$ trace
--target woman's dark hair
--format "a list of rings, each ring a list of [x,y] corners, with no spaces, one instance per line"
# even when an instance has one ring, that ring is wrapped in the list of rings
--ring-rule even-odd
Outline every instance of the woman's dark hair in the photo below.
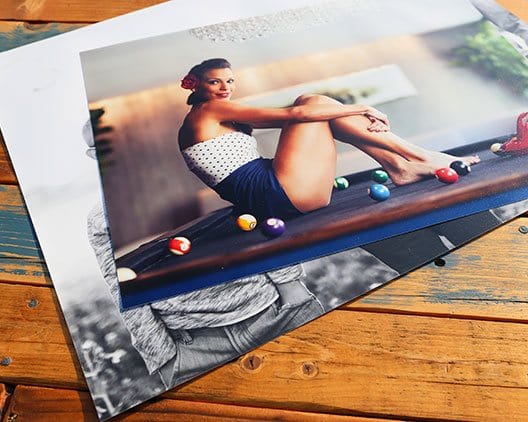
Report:
[[[221,58],[213,58],[204,61],[192,67],[188,73],[197,76],[201,81],[208,70],[219,69],[231,68],[231,64],[225,59]],[[187,99],[187,104],[192,105],[197,104],[203,101],[203,100],[196,92],[192,92]]]

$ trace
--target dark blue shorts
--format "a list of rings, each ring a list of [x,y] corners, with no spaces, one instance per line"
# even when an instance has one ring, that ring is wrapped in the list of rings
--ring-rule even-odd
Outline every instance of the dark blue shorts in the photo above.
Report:
[[[242,166],[237,169],[213,188],[222,198],[234,204],[236,213],[248,213],[253,215],[258,219],[262,219],[272,217],[276,217],[286,219],[303,214],[297,210],[285,193],[274,172],[272,166],[272,159],[259,158],[248,163]]]

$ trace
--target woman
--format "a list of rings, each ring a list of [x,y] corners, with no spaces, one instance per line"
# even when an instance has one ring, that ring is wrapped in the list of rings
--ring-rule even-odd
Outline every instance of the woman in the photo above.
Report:
[[[219,58],[207,60],[193,67],[182,81],[182,87],[193,91],[186,102],[192,106],[179,131],[179,145],[188,167],[223,198],[233,203],[240,212],[249,212],[260,218],[273,216],[286,218],[319,209],[329,204],[336,168],[335,139],[355,146],[376,160],[388,173],[393,183],[397,185],[408,184],[433,175],[438,168],[445,167],[458,158],[442,153],[429,151],[407,142],[390,132],[388,117],[372,107],[357,104],[345,105],[324,95],[301,95],[290,108],[254,108],[230,100],[236,86],[229,61]],[[274,160],[262,159],[257,151],[255,138],[251,137],[251,128],[282,128]],[[469,165],[480,161],[477,156],[462,158]]]

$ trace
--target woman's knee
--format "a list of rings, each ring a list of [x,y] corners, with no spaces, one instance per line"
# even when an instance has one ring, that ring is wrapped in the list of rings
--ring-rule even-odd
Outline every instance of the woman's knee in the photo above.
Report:
[[[331,98],[327,96],[319,94],[303,94],[296,98],[294,105],[313,104],[322,104],[339,103],[338,101]]]

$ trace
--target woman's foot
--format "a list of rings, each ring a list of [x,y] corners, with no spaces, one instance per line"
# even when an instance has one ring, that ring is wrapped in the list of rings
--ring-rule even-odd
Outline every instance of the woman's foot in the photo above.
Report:
[[[482,160],[477,156],[473,156],[457,157],[445,153],[432,151],[428,153],[424,162],[437,167],[436,169],[444,167],[449,167],[453,161],[462,161],[469,166],[477,164]]]
[[[443,153],[437,152],[428,152],[422,159],[414,161],[410,161],[398,156],[394,156],[389,160],[382,164],[384,168],[388,173],[392,181],[396,186],[414,183],[426,178],[434,177],[436,172],[439,168],[448,167],[454,161],[462,161],[468,165],[478,164],[481,159],[477,156],[458,157]]]

